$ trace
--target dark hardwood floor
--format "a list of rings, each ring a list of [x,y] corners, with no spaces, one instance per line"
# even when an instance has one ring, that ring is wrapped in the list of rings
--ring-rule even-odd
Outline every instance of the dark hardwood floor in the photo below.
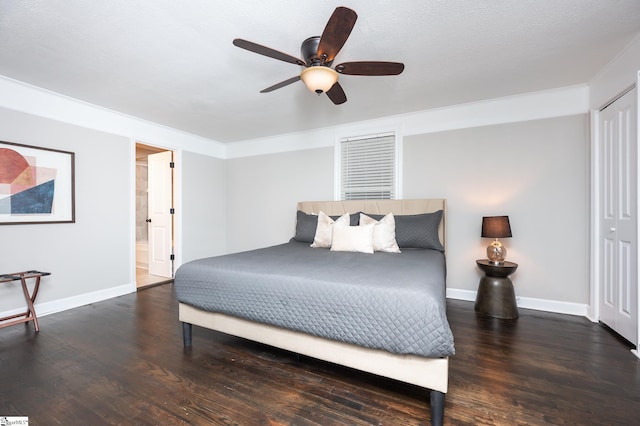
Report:
[[[251,342],[194,327],[192,350],[183,350],[172,283],[113,299],[40,318],[40,334],[34,333],[32,325],[19,325],[0,329],[0,416],[29,416],[30,425],[171,425],[178,424],[255,425],[418,425],[429,424],[429,395],[426,390],[304,357]],[[470,302],[448,301],[449,317],[456,341],[457,355],[451,359],[449,386],[446,402],[445,425],[631,425],[640,423],[640,360],[630,353],[629,347],[604,328],[583,318],[523,310],[518,320],[485,319],[476,315]]]

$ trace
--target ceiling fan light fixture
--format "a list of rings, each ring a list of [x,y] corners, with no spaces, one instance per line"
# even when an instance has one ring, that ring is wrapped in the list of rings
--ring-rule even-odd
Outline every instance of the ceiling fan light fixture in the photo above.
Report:
[[[331,89],[338,79],[338,73],[332,68],[325,66],[312,66],[304,69],[301,73],[300,77],[310,91],[320,94],[326,92]]]

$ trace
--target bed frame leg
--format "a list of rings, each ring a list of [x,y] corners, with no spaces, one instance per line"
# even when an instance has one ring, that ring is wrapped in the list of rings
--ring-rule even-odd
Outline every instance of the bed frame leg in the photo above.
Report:
[[[192,324],[184,322],[182,322],[183,338],[183,343],[184,347],[191,347],[192,345]]]
[[[430,393],[431,422],[431,426],[443,426],[444,415],[445,394],[439,391],[431,390]]]

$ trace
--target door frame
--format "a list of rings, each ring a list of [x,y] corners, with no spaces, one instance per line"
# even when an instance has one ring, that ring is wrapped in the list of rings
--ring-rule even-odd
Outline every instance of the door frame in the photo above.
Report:
[[[173,152],[173,161],[175,165],[173,172],[173,201],[175,212],[173,218],[173,240],[174,258],[173,265],[174,273],[182,263],[182,156],[182,150],[178,148],[160,144],[147,142],[143,139],[137,138],[132,138],[132,144],[131,179],[131,195],[132,199],[130,216],[131,220],[130,234],[132,243],[131,244],[130,257],[132,260],[132,268],[130,274],[130,279],[132,291],[137,291],[136,268],[136,164],[136,146],[139,144]]]
[[[598,322],[600,317],[600,259],[599,238],[600,228],[599,219],[601,194],[599,187],[599,180],[601,175],[599,150],[601,141],[599,137],[600,123],[600,112],[609,105],[631,90],[636,89],[637,114],[636,119],[640,130],[640,71],[635,74],[637,80],[596,109],[590,109],[590,120],[591,142],[590,146],[591,158],[591,174],[590,185],[591,189],[590,216],[590,276],[589,280],[590,288],[590,302],[588,312],[588,318],[593,322]],[[640,358],[640,323],[636,343],[636,349],[630,351]],[[640,166],[640,150],[637,149],[637,167]],[[638,130],[637,143],[640,149],[640,132]],[[638,302],[637,309],[640,309],[640,291],[638,291]],[[640,225],[639,227],[636,241],[640,242]],[[637,198],[637,208],[640,208],[640,193]],[[637,250],[638,254],[637,264],[640,264],[640,250]],[[640,173],[637,173],[637,179],[640,184]]]

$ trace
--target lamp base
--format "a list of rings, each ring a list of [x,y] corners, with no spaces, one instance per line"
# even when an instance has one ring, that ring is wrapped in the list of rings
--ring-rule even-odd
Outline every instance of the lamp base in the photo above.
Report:
[[[503,264],[506,256],[507,250],[497,239],[491,243],[487,248],[487,257],[491,263],[496,264]]]

